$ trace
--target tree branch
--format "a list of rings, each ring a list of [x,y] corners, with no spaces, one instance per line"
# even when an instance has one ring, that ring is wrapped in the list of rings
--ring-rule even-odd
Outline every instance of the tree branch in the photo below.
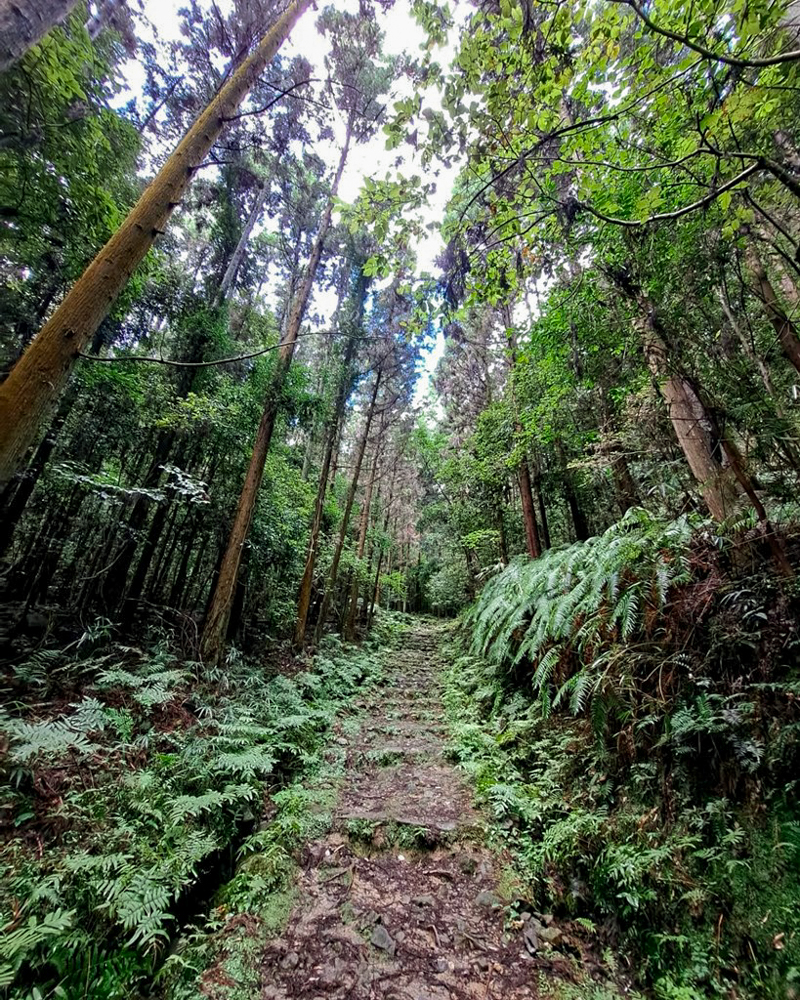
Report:
[[[629,228],[636,228],[656,222],[674,220],[709,205],[720,195],[736,186],[764,167],[761,162],[756,162],[742,171],[733,178],[716,188],[700,199],[682,208],[670,212],[657,214],[641,220],[629,220],[605,215],[587,203],[577,202],[578,206],[603,221],[616,225]]]
[[[800,60],[800,50],[792,50],[769,57],[749,59],[717,53],[698,43],[693,41],[687,36],[658,25],[647,15],[636,0],[610,0],[615,3],[623,3],[630,7],[651,31],[662,36],[677,42],[696,52],[705,58],[740,68],[754,68],[767,67],[784,63]]]

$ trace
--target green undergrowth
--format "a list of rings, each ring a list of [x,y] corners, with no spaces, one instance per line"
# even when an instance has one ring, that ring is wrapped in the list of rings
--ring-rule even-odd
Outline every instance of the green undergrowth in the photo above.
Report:
[[[623,996],[627,1000],[641,1000],[640,994],[633,992],[626,988],[619,989],[612,984],[600,983],[591,980],[587,977],[578,977],[578,982],[571,982],[548,975],[541,975],[537,984],[537,994],[538,1000],[622,1000]]]
[[[621,972],[660,1000],[790,998],[800,993],[800,810],[796,799],[800,738],[797,581],[777,576],[765,561],[743,572],[741,559],[704,524],[663,523],[636,511],[602,537],[550,553],[536,563],[516,563],[491,581],[467,617],[447,681],[446,702],[451,721],[454,754],[467,770],[495,824],[495,841],[509,848],[529,903],[594,926],[599,946],[612,948]]]
[[[434,828],[395,821],[359,819],[347,820],[344,830],[351,843],[355,848],[367,853],[373,851],[382,852],[388,848],[392,848],[413,852],[425,852],[447,844],[456,842],[463,834],[459,831],[441,831]]]
[[[172,996],[197,996],[197,975],[246,928],[258,927],[261,934],[278,927],[288,911],[292,873],[299,844],[327,822],[337,762],[327,750],[331,728],[350,697],[366,685],[380,682],[382,666],[376,650],[397,640],[405,625],[397,615],[381,615],[371,641],[349,648],[330,636],[311,663],[295,663],[289,672],[233,654],[219,670],[176,659],[165,644],[146,650],[115,645],[91,632],[65,650],[43,650],[17,666],[6,680],[0,724],[3,782],[0,804],[0,994],[11,1000],[46,997],[128,998],[152,988]]]

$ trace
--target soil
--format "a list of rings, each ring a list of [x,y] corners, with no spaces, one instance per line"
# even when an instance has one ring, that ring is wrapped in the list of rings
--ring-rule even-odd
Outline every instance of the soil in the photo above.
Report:
[[[447,760],[444,715],[438,683],[441,667],[436,624],[417,624],[403,639],[402,648],[387,655],[387,682],[358,703],[362,725],[356,735],[353,724],[337,728],[336,744],[346,752],[347,764],[330,833],[307,847],[298,879],[297,903],[282,934],[271,941],[261,960],[261,996],[266,1000],[331,1000],[381,998],[388,1000],[512,1000],[538,996],[540,980],[572,980],[595,967],[593,958],[569,925],[521,906],[509,910],[509,891],[502,889],[507,858],[487,844],[486,823],[474,804],[463,774]]]

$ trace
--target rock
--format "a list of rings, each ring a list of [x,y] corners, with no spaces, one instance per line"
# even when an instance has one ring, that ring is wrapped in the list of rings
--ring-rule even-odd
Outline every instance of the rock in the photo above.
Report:
[[[539,937],[543,940],[552,945],[556,944],[562,938],[562,933],[557,927],[544,927],[539,933]]]
[[[523,931],[523,940],[528,953],[532,955],[538,951],[539,947],[539,942],[536,925],[539,921],[531,920],[525,923]]]
[[[542,923],[549,927],[553,924],[554,920],[553,914],[549,913],[540,915],[540,920],[541,918]]]
[[[402,943],[405,939],[406,936],[404,931],[400,930],[400,931],[396,932],[394,940],[398,943]]]
[[[394,940],[391,936],[386,928],[381,924],[377,924],[374,928],[370,939],[372,944],[376,947],[384,951],[393,956],[396,949],[396,945]]]
[[[283,959],[280,964],[282,969],[289,970],[297,968],[300,960],[299,956],[295,951],[290,951]]]
[[[482,956],[477,959],[476,964],[478,968],[482,971],[488,971],[490,968],[492,963],[485,957]]]
[[[443,973],[448,971],[448,962],[444,958],[440,957],[435,960],[434,965],[438,973]]]
[[[498,908],[502,905],[501,900],[492,891],[481,891],[475,899],[475,903],[480,906],[493,909]]]
[[[423,894],[412,898],[412,903],[418,906],[425,907],[433,907],[435,904],[435,899],[433,895],[429,894]]]

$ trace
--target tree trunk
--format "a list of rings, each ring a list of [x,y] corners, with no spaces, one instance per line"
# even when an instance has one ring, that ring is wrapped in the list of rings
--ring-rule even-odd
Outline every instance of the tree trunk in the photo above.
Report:
[[[735,334],[745,355],[758,371],[767,394],[774,399],[775,393],[769,370],[764,360],[757,355],[744,330],[734,315],[726,294],[721,288],[717,290],[717,296],[724,314],[730,327]],[[781,417],[779,403],[776,407],[776,411]]]
[[[89,18],[85,26],[90,38],[94,41],[106,27],[118,30],[122,35],[123,20],[129,16],[125,8],[125,0],[100,0],[97,12]]]
[[[541,523],[543,545],[545,549],[551,548],[551,542],[548,519],[541,484],[541,475],[538,471],[535,477],[535,488]]]
[[[616,450],[611,457],[611,466],[615,484],[619,506],[623,514],[632,507],[637,506],[640,502],[636,485],[626,459],[620,452]]]
[[[34,45],[40,41],[52,28],[64,21],[76,4],[76,0],[0,0],[0,72],[5,72]]]
[[[183,545],[183,551],[167,600],[168,605],[173,608],[179,608],[187,587],[189,565],[192,554],[193,545],[186,540]],[[189,538],[194,539],[199,528],[197,511],[191,510],[183,526],[184,533],[188,530]]]
[[[311,0],[294,0],[239,69],[231,76],[185,136],[119,228],[68,293],[58,308],[36,337],[0,389],[0,488],[13,476],[58,401],[78,354],[83,351],[158,235],[163,232],[174,208],[178,205],[192,177],[224,128]]]
[[[523,457],[517,470],[517,476],[520,493],[527,548],[530,558],[538,558],[541,554],[541,545],[532,494],[530,474],[527,457]],[[501,311],[501,316],[505,325],[510,354],[510,365],[509,382],[515,423],[514,428],[515,434],[521,434],[523,430],[519,417],[514,381],[514,370],[517,360],[518,346],[512,318],[510,305],[505,305]]]
[[[568,462],[563,443],[560,438],[556,438],[554,443],[561,465],[564,496],[568,506],[573,524],[576,540],[581,541],[587,540],[589,536],[589,529],[587,521],[580,504],[568,466]]]
[[[797,329],[787,314],[774,289],[754,245],[749,243],[745,254],[747,265],[756,282],[758,296],[764,304],[768,317],[775,330],[783,353],[787,360],[800,372],[800,340]]]
[[[723,466],[719,457],[723,443],[713,439],[713,422],[688,378],[671,370],[667,347],[659,328],[654,306],[645,296],[637,296],[640,313],[635,322],[643,342],[645,358],[666,404],[675,435],[695,478],[699,484],[707,507],[716,520],[722,521],[734,510],[739,494],[736,477],[732,470]]]
[[[378,557],[370,605],[367,619],[366,628],[368,634],[371,630],[374,618],[376,606],[379,598],[380,584],[380,577],[384,554],[382,547]]]
[[[297,617],[294,635],[295,648],[303,648],[305,641],[322,519],[325,498],[329,483],[329,476],[346,403],[351,389],[351,368],[356,348],[356,335],[361,326],[367,282],[360,268],[354,292],[356,317],[353,319],[343,362],[343,371],[338,387],[333,419],[327,430],[323,459],[319,480],[304,572],[299,591]]]
[[[499,538],[499,546],[502,565],[507,566],[509,562],[509,555],[505,527],[505,522],[502,502],[496,507],[496,514]]]
[[[376,605],[379,600],[380,592],[380,578],[384,557],[384,547],[382,543],[378,555],[377,566],[374,579],[369,610],[366,623],[366,634],[371,631]],[[395,486],[397,474],[397,467],[396,462],[393,469],[388,498],[385,508],[385,513],[383,521],[383,534],[386,535],[389,526],[395,491]]]
[[[315,638],[317,642],[321,639],[334,597],[340,562],[345,543],[364,456],[375,411],[379,388],[382,380],[383,370],[379,367],[376,373],[375,381],[361,437],[358,444],[354,469],[347,496],[338,538],[325,586],[325,590],[315,631]]]
[[[622,514],[640,502],[637,488],[620,443],[616,438],[616,430],[614,413],[605,390],[601,388],[601,399],[602,421],[600,426],[601,436],[599,452],[607,459],[614,483],[618,504]]]
[[[0,500],[0,511],[2,515],[0,526],[0,558],[2,558],[11,546],[14,533],[29,500],[56,446],[59,435],[71,408],[72,399],[65,399],[45,436],[39,444],[28,467],[16,477],[14,481],[9,482]]]
[[[363,559],[365,550],[374,488],[378,473],[380,453],[379,443],[376,443],[372,469],[363,503],[360,520],[356,556],[359,561]],[[358,601],[360,589],[360,580],[356,567],[351,585],[349,606],[345,629],[345,638],[354,640],[358,613]]]
[[[113,560],[103,584],[103,607],[108,612],[112,612],[121,605],[125,595],[129,572],[142,539],[142,531],[147,521],[152,501],[147,495],[139,495],[134,502],[126,527],[127,536],[118,554]],[[175,439],[175,431],[161,432],[157,441],[155,452],[143,484],[144,490],[156,490],[161,482],[163,467],[170,455]],[[165,496],[160,505],[169,510],[169,500]],[[153,553],[149,552],[147,557],[148,561]]]
[[[338,431],[339,417],[328,431],[316,498],[303,576],[299,590],[297,616],[294,635],[294,646],[300,650],[304,647],[313,583],[325,497],[327,493],[328,479],[335,441]]]
[[[256,196],[255,201],[242,232],[236,247],[231,257],[219,287],[216,298],[216,305],[221,304],[227,297],[233,285],[245,255],[252,231],[260,216],[269,191],[269,182],[264,180]]]
[[[518,468],[518,481],[522,503],[523,519],[525,530],[527,548],[529,556],[533,559],[539,558],[541,554],[541,546],[533,499],[529,469],[527,459],[523,459]]]
[[[292,360],[299,332],[330,226],[334,202],[349,150],[351,128],[349,124],[347,133],[329,198],[305,271],[304,276],[290,311],[271,382],[240,499],[212,597],[202,636],[201,651],[204,662],[217,663],[222,655],[243,551],[248,535],[281,400],[283,385]]]

